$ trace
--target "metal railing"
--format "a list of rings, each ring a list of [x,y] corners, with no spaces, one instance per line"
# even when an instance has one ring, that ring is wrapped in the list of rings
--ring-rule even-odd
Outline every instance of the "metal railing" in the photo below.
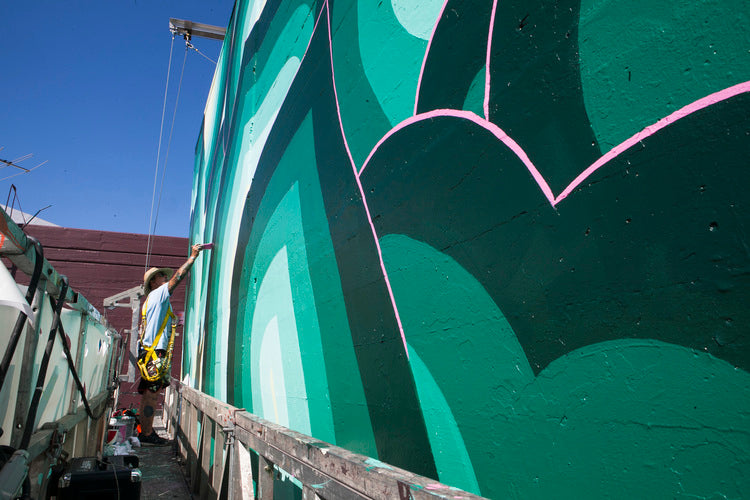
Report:
[[[274,477],[284,473],[302,485],[302,499],[348,499],[366,498],[389,499],[444,499],[448,498],[477,499],[481,497],[327,443],[262,419],[250,413],[176,382],[165,391],[164,420],[170,437],[176,438],[178,451],[184,462],[192,492],[201,498],[258,499],[273,499]]]

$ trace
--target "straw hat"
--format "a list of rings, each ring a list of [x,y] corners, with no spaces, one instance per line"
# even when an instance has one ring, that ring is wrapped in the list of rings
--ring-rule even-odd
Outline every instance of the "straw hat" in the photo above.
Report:
[[[144,293],[147,294],[150,292],[149,288],[149,284],[152,279],[160,272],[165,272],[167,279],[170,279],[173,273],[173,270],[169,268],[160,268],[152,267],[144,274],[143,285]]]

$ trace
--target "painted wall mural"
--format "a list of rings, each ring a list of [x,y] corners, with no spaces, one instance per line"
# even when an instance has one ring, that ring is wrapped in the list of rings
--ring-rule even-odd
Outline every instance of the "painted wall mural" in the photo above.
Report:
[[[190,384],[272,421],[472,492],[495,498],[667,497],[740,498],[750,487],[750,140],[750,11],[743,0],[610,1],[596,0],[521,1],[473,0],[241,0],[236,4],[210,93],[196,153],[191,239],[217,243],[195,266],[188,302],[184,372]]]

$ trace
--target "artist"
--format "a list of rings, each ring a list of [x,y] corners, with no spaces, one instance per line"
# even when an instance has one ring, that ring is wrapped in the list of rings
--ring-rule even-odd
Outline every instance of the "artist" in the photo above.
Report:
[[[207,245],[196,244],[192,246],[190,257],[174,274],[170,268],[151,268],[145,273],[143,286],[146,298],[142,308],[141,335],[141,351],[139,359],[144,359],[149,350],[153,352],[148,363],[149,372],[159,378],[152,381],[147,381],[142,373],[138,388],[141,398],[139,417],[141,429],[139,439],[142,444],[162,445],[167,444],[167,440],[159,437],[152,427],[159,391],[170,384],[171,353],[176,319],[171,307],[170,296],[192,267],[196,259],[204,248],[211,248]]]

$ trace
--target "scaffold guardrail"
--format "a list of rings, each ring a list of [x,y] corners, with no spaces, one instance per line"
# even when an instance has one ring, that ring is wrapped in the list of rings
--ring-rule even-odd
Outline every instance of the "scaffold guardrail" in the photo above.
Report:
[[[265,420],[242,409],[235,407],[178,382],[174,382],[165,393],[164,418],[169,435],[177,440],[178,453],[184,461],[190,485],[194,493],[202,498],[259,499],[273,499],[274,476],[281,473],[289,475],[302,485],[302,499],[461,499],[471,500],[484,498],[319,440]],[[251,460],[251,453],[257,455],[257,461]]]

